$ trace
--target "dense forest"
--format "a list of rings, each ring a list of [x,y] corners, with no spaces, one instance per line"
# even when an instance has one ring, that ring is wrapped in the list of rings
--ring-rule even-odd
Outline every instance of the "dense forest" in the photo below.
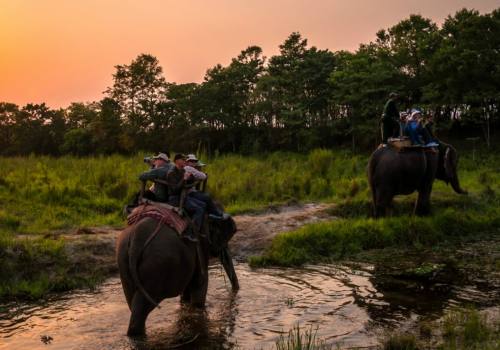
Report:
[[[306,151],[319,147],[349,146],[355,148],[372,148],[380,141],[379,124],[383,106],[390,91],[397,91],[402,97],[400,110],[418,106],[435,117],[438,135],[457,138],[480,137],[488,146],[500,124],[500,8],[488,14],[464,9],[446,18],[441,27],[420,15],[412,15],[390,28],[376,32],[376,41],[361,45],[356,52],[322,50],[308,44],[307,39],[294,31],[279,47],[280,53],[267,59],[259,46],[249,46],[226,66],[218,65],[208,69],[202,83],[175,84],[167,81],[157,58],[148,54],[141,54],[128,65],[117,65],[113,77],[113,84],[105,90],[103,100],[87,103],[76,102],[64,109],[50,109],[44,104],[28,104],[22,107],[6,102],[0,103],[0,155],[47,154],[51,155],[70,154],[80,155],[136,152],[142,150],[202,151],[209,154],[229,152],[252,153],[275,150]]]

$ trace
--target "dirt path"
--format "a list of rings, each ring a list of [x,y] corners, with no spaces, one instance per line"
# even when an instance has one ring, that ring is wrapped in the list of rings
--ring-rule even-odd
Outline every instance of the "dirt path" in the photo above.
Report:
[[[310,204],[282,207],[278,207],[261,214],[234,216],[237,225],[238,231],[230,242],[230,249],[234,258],[240,261],[245,261],[249,256],[261,253],[270,243],[275,236],[280,233],[293,230],[309,223],[332,219],[327,210],[333,205],[331,204],[326,204],[308,203]]]

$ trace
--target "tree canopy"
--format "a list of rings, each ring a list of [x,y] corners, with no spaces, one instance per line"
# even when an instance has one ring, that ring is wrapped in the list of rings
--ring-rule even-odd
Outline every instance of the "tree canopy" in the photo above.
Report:
[[[447,17],[441,27],[420,15],[412,15],[391,27],[378,31],[373,42],[361,44],[355,52],[340,51],[334,52],[308,45],[308,40],[297,32],[291,33],[279,47],[279,53],[267,59],[259,46],[250,46],[243,50],[226,66],[218,64],[208,69],[201,83],[176,84],[167,81],[157,57],[142,53],[129,64],[115,66],[112,86],[108,87],[102,100],[88,103],[76,102],[64,109],[52,110],[44,104],[28,104],[22,107],[6,102],[0,103],[0,155],[11,155],[37,153],[58,155],[64,153],[79,155],[135,152],[139,150],[160,151],[164,150],[247,153],[280,150],[306,151],[312,148],[345,145],[372,149],[379,140],[379,122],[383,106],[390,92],[397,91],[403,97],[398,108],[402,110],[417,107],[434,116],[440,135],[458,138],[480,136],[489,145],[499,127],[500,77],[500,8],[485,15],[473,10],[463,9]]]

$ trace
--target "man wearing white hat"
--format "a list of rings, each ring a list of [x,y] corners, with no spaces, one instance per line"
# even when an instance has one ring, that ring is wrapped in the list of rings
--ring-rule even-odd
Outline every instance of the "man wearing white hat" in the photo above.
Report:
[[[157,179],[166,180],[167,175],[170,170],[174,167],[165,153],[160,153],[152,158],[153,168],[143,173],[139,177],[139,181],[146,181],[148,180],[153,181]],[[155,201],[166,202],[168,201],[168,190],[166,185],[158,183],[156,183],[145,193],[145,197]]]
[[[422,113],[420,109],[413,109],[408,119],[406,124],[405,131],[410,138],[412,145],[419,145],[423,146],[432,147],[438,146],[438,144],[432,141],[427,129],[424,128],[422,124]]]
[[[207,193],[198,191],[194,187],[188,192],[188,196],[189,196],[205,203],[208,214],[214,218],[221,219],[227,219],[228,215],[222,212],[215,204],[212,199]],[[186,165],[184,169],[188,175],[189,174],[197,181],[204,181],[207,179],[207,175],[203,172],[198,169],[206,164],[200,162],[194,154],[188,154],[186,161]]]

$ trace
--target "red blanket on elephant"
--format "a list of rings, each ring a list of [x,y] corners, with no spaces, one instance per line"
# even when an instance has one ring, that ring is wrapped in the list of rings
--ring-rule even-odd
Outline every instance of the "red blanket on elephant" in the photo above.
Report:
[[[157,206],[153,204],[142,204],[134,209],[131,213],[127,218],[128,225],[132,225],[144,218],[147,217],[153,218],[157,220],[161,223],[167,225],[175,230],[180,234],[185,230],[188,224],[186,220],[182,218],[179,214],[172,209],[163,207]]]

